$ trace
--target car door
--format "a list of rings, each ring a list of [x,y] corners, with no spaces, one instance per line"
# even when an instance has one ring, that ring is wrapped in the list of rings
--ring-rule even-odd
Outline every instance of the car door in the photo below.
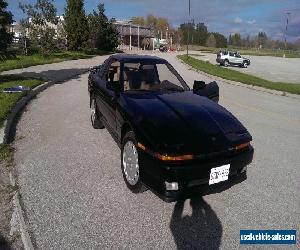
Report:
[[[106,75],[104,73],[107,69],[110,59],[107,59],[103,64],[103,66],[98,71],[92,72],[92,77],[91,75],[92,81],[93,83],[91,88],[96,100],[96,104],[98,111],[102,114],[101,118],[106,124],[107,122],[106,116],[105,113],[104,98],[105,94],[104,96],[106,85],[106,80],[104,75]]]
[[[231,64],[235,64],[236,62],[236,58],[234,53],[233,52],[229,52],[229,63]]]
[[[116,107],[118,97],[117,97],[115,89],[120,83],[120,62],[114,59],[109,62],[109,63],[104,73],[104,77],[105,87],[102,91],[102,113],[105,118],[106,127],[115,135],[116,135]]]
[[[236,58],[236,64],[240,64],[239,65],[243,63],[243,60],[240,54],[237,53],[235,54]]]

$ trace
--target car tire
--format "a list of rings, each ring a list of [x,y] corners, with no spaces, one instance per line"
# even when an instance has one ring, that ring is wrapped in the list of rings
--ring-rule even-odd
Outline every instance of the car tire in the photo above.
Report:
[[[246,68],[247,68],[248,64],[246,61],[244,62],[243,63],[243,67]]]
[[[227,67],[229,66],[229,61],[227,60],[224,61],[224,66]]]
[[[91,115],[91,122],[94,129],[102,129],[105,127],[100,119],[102,115],[98,110],[97,108],[96,101],[94,97],[91,97],[90,105]]]
[[[128,131],[125,135],[122,141],[121,150],[121,167],[124,180],[127,186],[131,191],[135,193],[139,193],[143,191],[144,187],[141,181],[140,174],[140,167],[138,159],[139,156],[137,146],[137,142],[134,134],[133,131]]]

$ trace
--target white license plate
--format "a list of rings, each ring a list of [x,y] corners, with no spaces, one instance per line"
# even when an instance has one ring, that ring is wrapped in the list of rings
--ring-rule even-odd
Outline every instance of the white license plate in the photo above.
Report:
[[[210,185],[224,181],[228,180],[229,170],[230,168],[230,164],[226,165],[224,165],[219,167],[213,168],[211,170],[210,174],[209,185]]]

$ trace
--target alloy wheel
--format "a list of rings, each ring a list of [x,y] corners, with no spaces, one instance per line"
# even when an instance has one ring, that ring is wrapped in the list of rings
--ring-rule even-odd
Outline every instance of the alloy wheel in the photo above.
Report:
[[[123,153],[123,157],[122,162],[123,160],[123,166],[126,179],[127,180],[129,184],[133,186],[137,184],[139,180],[139,173],[138,154],[137,149],[135,145],[132,141],[127,141],[125,145],[124,146]]]

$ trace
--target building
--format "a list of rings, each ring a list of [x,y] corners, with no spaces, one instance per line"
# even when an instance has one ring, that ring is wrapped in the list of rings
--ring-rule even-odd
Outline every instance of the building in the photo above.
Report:
[[[19,40],[22,36],[22,28],[20,23],[18,22],[14,22],[11,26],[10,24],[9,31],[9,32],[14,34],[13,42],[18,42]]]
[[[26,35],[24,29],[21,25],[20,22],[14,22],[11,26],[10,24],[9,31],[12,33],[14,33],[14,37],[13,41],[17,43],[23,35],[24,36],[29,36],[29,32],[30,33],[28,29],[26,31]],[[47,23],[49,27],[54,29],[56,34],[56,37],[60,37],[62,35],[60,34],[64,32],[63,23],[64,25],[64,17],[62,16],[57,16],[57,21],[58,21],[57,25],[51,23]],[[31,18],[29,18],[29,23],[31,23]]]
[[[120,45],[121,43],[120,47],[127,47],[130,49],[137,48],[150,49],[153,45],[152,46],[152,41],[154,37],[154,30],[149,27],[140,26],[132,24],[131,21],[123,20],[118,20],[113,24],[115,24],[117,29],[119,33]]]

